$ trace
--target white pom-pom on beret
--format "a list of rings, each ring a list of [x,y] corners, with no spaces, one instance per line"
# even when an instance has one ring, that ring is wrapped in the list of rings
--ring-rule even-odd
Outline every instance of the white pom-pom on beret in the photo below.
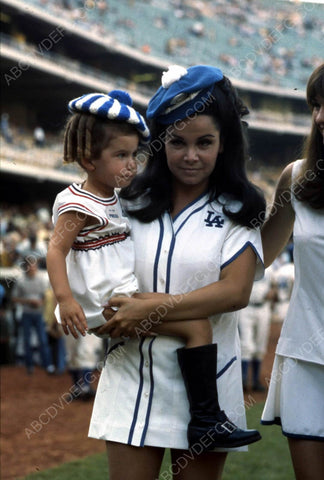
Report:
[[[188,73],[187,69],[181,66],[177,65],[172,65],[168,67],[168,71],[164,72],[163,71],[161,83],[163,88],[168,88],[175,82]]]

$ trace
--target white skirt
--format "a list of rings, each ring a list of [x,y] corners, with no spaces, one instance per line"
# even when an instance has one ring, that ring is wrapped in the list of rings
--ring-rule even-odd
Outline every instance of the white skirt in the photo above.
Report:
[[[283,434],[288,437],[324,441],[324,365],[317,364],[279,355],[276,354],[272,371],[269,389],[261,420],[263,425],[276,424],[281,425]]]
[[[190,419],[188,402],[183,380],[176,356],[176,349],[183,346],[183,342],[175,337],[160,336],[143,339],[139,342],[135,339],[114,345],[111,349],[101,374],[95,399],[89,431],[89,437],[137,446],[153,446],[165,448],[188,449],[187,428]],[[245,408],[242,389],[241,362],[239,357],[232,357],[231,353],[220,351],[218,355],[218,377],[217,381],[220,405],[230,419],[241,428],[246,428]],[[233,451],[237,449],[216,449],[219,451]],[[246,451],[248,447],[244,446],[236,450]]]

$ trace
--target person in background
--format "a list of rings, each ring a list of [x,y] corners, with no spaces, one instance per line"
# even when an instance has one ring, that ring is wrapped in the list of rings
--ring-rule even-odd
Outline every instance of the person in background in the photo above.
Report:
[[[66,351],[64,333],[61,325],[59,325],[54,314],[54,312],[56,305],[55,297],[51,288],[47,288],[45,292],[44,305],[44,311],[43,313],[47,331],[49,344],[51,351],[51,353],[55,367],[55,374],[60,375],[64,373],[66,368]]]
[[[267,350],[271,320],[273,305],[277,295],[277,291],[273,277],[271,266],[266,270],[263,278],[254,283],[251,294],[248,306],[240,311],[239,325],[239,329],[242,351],[242,372],[243,388],[246,392],[249,388],[249,374],[251,371],[252,377],[252,384],[251,386],[253,391],[262,392],[265,388],[261,381],[261,370],[262,362]]]
[[[4,113],[1,114],[0,128],[1,134],[7,143],[11,144],[12,142],[13,144],[13,137],[9,122],[9,114],[4,112]]]
[[[51,357],[43,314],[44,300],[47,287],[47,281],[38,269],[37,259],[33,259],[32,262],[26,258],[22,268],[24,268],[24,274],[18,278],[13,289],[12,298],[13,302],[22,306],[22,321],[24,345],[25,362],[28,374],[32,374],[34,370],[33,354],[31,344],[31,338],[32,328],[36,332],[39,344],[39,350],[43,366],[49,374],[54,373],[55,369]]]
[[[45,133],[43,128],[39,126],[37,126],[34,130],[33,134],[34,136],[34,142],[36,147],[43,148],[45,145]]]
[[[307,102],[312,113],[312,126],[305,145],[303,158],[292,162],[283,170],[276,189],[273,207],[262,231],[265,265],[270,265],[283,249],[293,232],[295,280],[288,310],[282,329],[276,350],[268,394],[261,420],[263,424],[279,424],[288,440],[296,480],[322,480],[324,473],[324,308],[323,282],[324,262],[324,63],[311,73],[306,90]]]
[[[274,306],[274,310],[273,313],[275,321],[279,322],[283,322],[286,316],[288,309],[294,282],[294,265],[292,257],[286,249],[275,259],[276,260],[272,263],[274,280],[277,286],[277,301]]]
[[[102,344],[103,340],[94,335],[79,336],[76,340],[72,335],[65,336],[66,356],[66,364],[67,370],[71,377],[72,383],[70,390],[74,400],[81,400],[86,401],[93,400],[96,392],[94,387],[97,378],[96,373],[102,357]]]

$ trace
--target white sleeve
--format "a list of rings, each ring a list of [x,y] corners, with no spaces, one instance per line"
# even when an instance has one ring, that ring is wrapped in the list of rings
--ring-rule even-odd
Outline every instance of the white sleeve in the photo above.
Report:
[[[55,200],[53,208],[53,224],[55,225],[59,216],[64,213],[73,211],[85,215],[93,217],[98,220],[98,225],[105,225],[105,219],[97,213],[95,207],[93,203],[87,199],[82,199],[82,202],[78,202],[74,196],[68,194],[67,189],[58,194]],[[92,224],[92,228],[94,227]]]
[[[261,236],[259,229],[252,229],[238,225],[234,225],[229,231],[223,246],[221,256],[221,270],[233,261],[249,246],[253,249],[256,255],[257,259],[255,278],[256,279],[262,278],[264,273],[263,254]]]

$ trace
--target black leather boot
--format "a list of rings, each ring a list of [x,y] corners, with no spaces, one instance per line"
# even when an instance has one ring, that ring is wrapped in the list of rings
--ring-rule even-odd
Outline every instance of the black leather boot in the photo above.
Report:
[[[210,451],[217,447],[229,448],[233,448],[249,444],[260,440],[261,436],[257,430],[242,430],[229,420],[224,411],[220,409],[218,401],[217,382],[216,378],[217,368],[217,343],[203,346],[191,348],[182,348],[177,350],[178,360],[184,380],[190,407],[191,419],[188,426],[188,436],[189,448],[199,445],[205,451]]]

